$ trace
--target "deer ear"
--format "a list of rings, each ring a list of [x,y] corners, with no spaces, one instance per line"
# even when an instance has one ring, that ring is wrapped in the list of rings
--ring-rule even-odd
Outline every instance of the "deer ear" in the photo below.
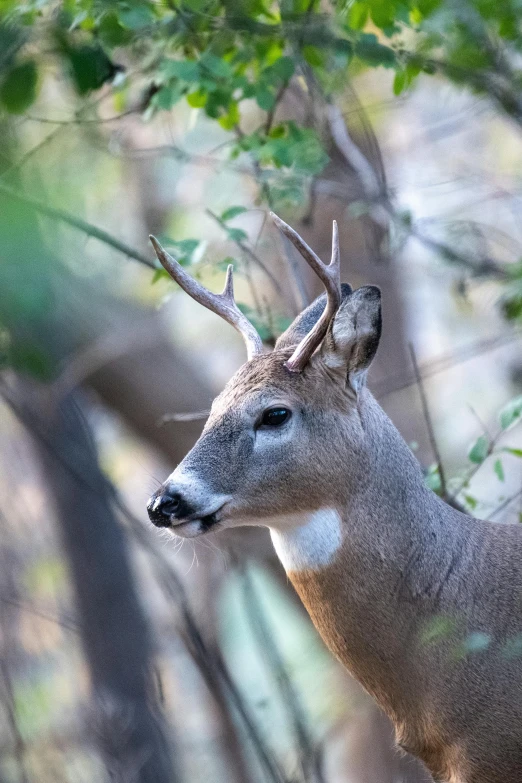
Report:
[[[321,347],[321,358],[330,369],[342,372],[356,391],[365,381],[367,371],[376,353],[380,338],[382,322],[381,313],[381,296],[379,288],[375,286],[362,286],[342,302],[331,324]]]
[[[275,349],[288,348],[297,345],[308,333],[312,329],[323,313],[326,303],[326,294],[324,293],[318,297],[296,317],[290,326],[281,334],[276,343]],[[352,289],[350,285],[343,283],[341,286],[342,298],[343,300],[350,296]]]

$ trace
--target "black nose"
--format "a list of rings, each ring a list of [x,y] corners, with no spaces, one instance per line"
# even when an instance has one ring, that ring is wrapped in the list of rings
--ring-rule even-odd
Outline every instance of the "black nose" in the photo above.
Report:
[[[159,527],[170,527],[172,516],[178,516],[182,503],[181,495],[175,492],[171,493],[162,491],[161,494],[153,495],[147,505],[147,509],[150,520],[153,524]]]

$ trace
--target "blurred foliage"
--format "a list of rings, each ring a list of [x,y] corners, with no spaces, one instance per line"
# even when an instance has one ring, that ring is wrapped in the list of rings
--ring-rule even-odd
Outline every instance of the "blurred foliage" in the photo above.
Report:
[[[498,415],[498,430],[493,434],[485,431],[470,445],[467,456],[470,464],[463,472],[450,480],[448,487],[444,487],[441,478],[439,465],[434,463],[425,472],[425,482],[428,487],[441,496],[446,492],[445,500],[456,500],[463,505],[463,509],[473,514],[479,511],[490,515],[486,518],[493,518],[496,514],[510,503],[512,498],[500,495],[491,507],[490,501],[485,505],[470,490],[470,484],[484,464],[493,471],[499,483],[504,484],[507,479],[503,459],[506,455],[512,458],[522,459],[522,449],[505,442],[504,435],[522,423],[522,396],[518,395],[503,406]],[[522,523],[522,512],[518,512],[518,521]],[[519,489],[513,497],[519,497]]]
[[[160,112],[169,112],[180,100],[201,111],[231,135],[228,147],[230,160],[247,154],[256,174],[259,203],[273,208],[308,201],[312,182],[328,164],[328,154],[318,128],[276,118],[276,110],[293,79],[306,92],[318,91],[328,103],[343,95],[348,79],[368,67],[394,70],[393,91],[397,96],[412,87],[419,74],[438,74],[489,98],[501,111],[520,125],[522,118],[520,54],[522,47],[521,9],[519,0],[365,0],[333,2],[327,6],[317,0],[169,0],[161,4],[144,0],[29,0],[23,3],[6,0],[0,3],[0,106],[7,115],[22,115],[30,111],[44,82],[58,73],[79,98],[93,98],[104,85],[113,90],[115,105],[121,114],[139,111],[145,121]],[[502,312],[508,320],[522,319],[522,264],[512,264],[505,274]],[[187,266],[199,260],[197,239],[167,242]],[[243,229],[227,224],[243,208],[233,206],[220,217],[230,239],[239,246],[248,239]],[[247,131],[241,123],[256,104],[260,123]],[[138,76],[142,93],[138,108],[132,102],[131,82]],[[441,255],[453,263],[459,260],[456,251],[440,248]],[[23,362],[36,368],[40,359],[28,355]],[[406,230],[413,234],[415,227],[410,222]]]
[[[12,190],[24,195],[27,184],[17,172],[26,159],[15,145],[18,122],[40,109],[39,98],[51,84],[76,100],[73,121],[85,116],[96,122],[98,99],[111,93],[117,117],[138,113],[145,122],[183,102],[211,120],[226,135],[225,154],[238,165],[246,159],[255,175],[258,203],[264,208],[306,203],[314,181],[330,162],[325,142],[318,128],[278,117],[277,110],[292,82],[308,93],[316,91],[325,102],[341,102],[348,80],[367,69],[387,69],[395,96],[409,91],[421,74],[440,77],[489,99],[516,127],[522,125],[520,50],[522,11],[521,0],[357,0],[327,4],[314,0],[178,0],[159,3],[145,0],[25,0],[0,0],[0,130],[2,134],[0,173],[0,364],[48,382],[62,370],[67,337],[53,319],[56,306],[53,276],[59,264],[51,249],[61,246],[50,230],[43,241],[36,211],[29,201],[37,195],[41,202],[47,197],[31,183],[30,198],[14,200]],[[511,499],[500,494],[497,506],[477,498],[472,480],[479,470],[489,471],[501,493],[509,482],[511,468],[522,456],[510,433],[522,420],[522,397],[515,397],[499,413],[498,433],[482,432],[469,449],[466,468],[448,482],[449,494],[470,511],[492,516]],[[316,672],[319,656],[294,610],[282,608],[277,588],[260,584],[275,617],[285,627],[275,634],[279,643],[291,645],[285,652],[286,666],[297,680],[307,669],[306,654],[314,658],[307,666]],[[31,740],[57,719],[46,679],[35,675],[14,684],[13,703],[24,739]],[[63,590],[66,577],[63,562],[51,554],[23,571],[23,587],[34,599],[52,600]],[[502,311],[507,320],[522,320],[522,262],[502,265]],[[200,238],[177,239],[168,233],[158,238],[196,276],[205,272],[205,242]],[[252,251],[247,232],[240,225],[247,209],[234,201],[213,217],[240,255]],[[250,306],[240,304],[266,342],[285,329],[289,320],[276,314],[269,322]],[[452,620],[437,616],[425,631],[424,643],[434,644],[453,632]],[[257,681],[251,639],[235,644],[235,655],[244,656],[243,668]],[[459,656],[481,651],[489,640],[482,634],[458,640]],[[433,464],[425,479],[432,489],[442,495],[441,467]],[[335,691],[331,671],[316,679],[321,699]],[[83,223],[82,231],[125,253],[123,245]],[[415,235],[415,217],[406,211],[396,214],[406,235]],[[522,636],[506,641],[506,657],[516,657],[522,653]],[[370,213],[368,204],[357,200],[350,207],[352,217]],[[264,710],[268,731],[274,721],[274,709],[253,703],[252,709]],[[314,726],[331,706],[315,700]],[[455,252],[439,247],[439,254],[452,263],[459,262]],[[215,264],[221,271],[230,263],[242,270],[236,259],[228,257]],[[239,620],[228,616],[232,638],[238,635]],[[151,273],[153,283],[167,276],[162,268]],[[49,333],[51,329],[56,356],[48,355]],[[243,596],[239,575],[230,589]],[[275,686],[269,682],[264,689],[274,702]],[[287,745],[287,738],[278,730],[276,739]],[[135,104],[135,83],[139,86],[139,102]],[[76,771],[67,779],[80,780]],[[63,274],[57,285],[65,287]]]
[[[0,8],[4,22],[0,31],[3,104],[8,111],[22,113],[36,97],[37,69],[43,79],[49,58],[57,58],[80,95],[99,88],[125,68],[118,60],[139,59],[150,77],[150,91],[144,107],[149,112],[167,110],[184,97],[192,107],[200,107],[226,129],[238,128],[243,102],[252,98],[267,114],[273,111],[280,93],[297,71],[309,70],[329,92],[342,85],[343,73],[350,65],[382,66],[395,69],[394,91],[399,94],[413,82],[420,72],[441,72],[453,80],[496,97],[507,111],[517,111],[520,72],[509,57],[522,49],[519,1],[508,0],[492,3],[487,0],[363,0],[332,3],[328,11],[318,0],[283,0],[277,3],[266,0],[190,0],[155,3],[144,0],[66,0],[60,3],[31,0],[22,4],[4,0]],[[263,145],[270,137],[270,129],[256,141]],[[40,33],[45,23],[45,37]]]

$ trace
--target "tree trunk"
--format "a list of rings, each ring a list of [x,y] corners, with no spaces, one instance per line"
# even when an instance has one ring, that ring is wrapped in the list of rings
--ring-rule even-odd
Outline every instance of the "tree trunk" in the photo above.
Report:
[[[58,522],[76,596],[84,650],[89,667],[94,698],[92,728],[111,780],[120,783],[174,783],[176,777],[162,719],[155,700],[151,669],[154,657],[151,635],[137,594],[125,537],[111,507],[111,487],[100,470],[91,432],[77,402],[68,396],[50,416],[46,408],[46,394],[26,382],[20,384],[17,399],[23,401],[22,418],[34,437],[35,447],[56,506]]]

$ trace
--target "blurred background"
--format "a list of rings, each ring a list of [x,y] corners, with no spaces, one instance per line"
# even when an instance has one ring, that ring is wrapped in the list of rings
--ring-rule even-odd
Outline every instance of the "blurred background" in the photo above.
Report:
[[[0,782],[243,783],[419,783],[430,780],[417,762],[397,752],[387,720],[323,647],[277,561],[265,531],[246,529],[182,543],[151,527],[145,509],[147,499],[196,441],[213,398],[247,357],[235,331],[183,294],[157,264],[147,238],[151,232],[208,288],[220,291],[229,262],[235,269],[237,298],[268,346],[320,290],[304,264],[267,219],[271,208],[288,221],[325,260],[329,257],[332,219],[339,221],[344,281],[382,287],[385,330],[369,386],[420,459],[429,485],[451,503],[501,524],[522,522],[522,224],[519,216],[522,194],[522,9],[518,0],[354,0],[346,3],[311,0],[65,0],[1,1],[0,19]]]

